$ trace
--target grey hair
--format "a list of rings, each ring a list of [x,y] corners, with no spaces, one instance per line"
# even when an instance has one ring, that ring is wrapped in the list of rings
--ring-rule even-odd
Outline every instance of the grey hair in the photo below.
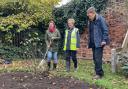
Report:
[[[88,7],[87,13],[91,13],[89,12],[93,13],[96,13],[96,9],[94,7],[90,7],[89,9]]]

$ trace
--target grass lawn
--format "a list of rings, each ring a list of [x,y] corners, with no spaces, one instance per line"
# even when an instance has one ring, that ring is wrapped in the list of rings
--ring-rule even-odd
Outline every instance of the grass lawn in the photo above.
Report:
[[[115,74],[111,73],[111,65],[109,64],[104,64],[103,66],[105,74],[104,78],[100,80],[92,80],[92,76],[94,75],[94,68],[93,68],[94,66],[92,61],[90,60],[79,60],[79,65],[78,65],[79,67],[77,72],[75,72],[73,71],[73,67],[71,68],[71,72],[67,73],[65,70],[64,72],[65,68],[64,60],[60,60],[58,69],[57,73],[56,71],[52,71],[50,72],[58,76],[71,76],[76,78],[80,80],[84,80],[84,81],[89,83],[91,84],[95,84],[102,87],[106,89],[128,89],[128,79],[125,78],[125,77],[118,74]],[[73,66],[73,63],[72,64]]]

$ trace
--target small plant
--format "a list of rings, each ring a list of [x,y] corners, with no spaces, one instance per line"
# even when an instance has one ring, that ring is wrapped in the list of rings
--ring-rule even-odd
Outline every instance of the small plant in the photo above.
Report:
[[[120,66],[124,75],[127,77],[128,77],[128,52],[125,52],[118,54],[118,59],[119,63],[117,63],[122,65]]]
[[[0,44],[0,55],[3,59],[7,59],[7,60],[16,58],[20,58],[21,53],[20,52],[21,49],[17,47],[11,46],[7,46],[3,44]]]
[[[128,64],[126,64],[122,67],[123,71],[123,73],[128,79]]]

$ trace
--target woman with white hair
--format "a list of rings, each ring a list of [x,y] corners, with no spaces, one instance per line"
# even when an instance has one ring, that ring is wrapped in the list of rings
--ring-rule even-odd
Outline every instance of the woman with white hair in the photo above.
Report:
[[[65,32],[65,36],[64,49],[66,56],[66,60],[65,58],[66,62],[66,71],[69,72],[70,70],[70,59],[72,58],[74,65],[74,70],[76,71],[78,67],[77,66],[78,62],[77,64],[77,56],[76,58],[77,54],[77,51],[80,46],[80,39],[79,32],[78,28],[75,27],[75,20],[71,18],[69,19],[68,19],[67,23],[68,21],[68,27]]]

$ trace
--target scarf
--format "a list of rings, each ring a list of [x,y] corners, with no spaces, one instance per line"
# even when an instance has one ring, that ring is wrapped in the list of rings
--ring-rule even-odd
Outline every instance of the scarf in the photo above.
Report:
[[[49,26],[49,32],[53,33],[54,31],[55,33],[55,26],[53,27]]]

